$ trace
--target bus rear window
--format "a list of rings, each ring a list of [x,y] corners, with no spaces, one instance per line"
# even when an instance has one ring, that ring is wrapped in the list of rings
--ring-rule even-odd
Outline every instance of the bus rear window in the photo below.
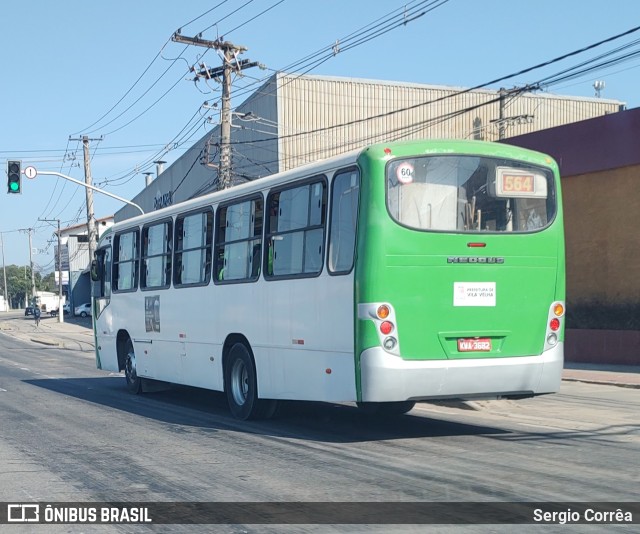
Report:
[[[388,209],[393,219],[405,226],[420,230],[464,232],[531,232],[545,227],[553,220],[556,210],[556,201],[553,175],[550,170],[516,161],[475,156],[429,156],[394,160],[388,163],[386,172]]]

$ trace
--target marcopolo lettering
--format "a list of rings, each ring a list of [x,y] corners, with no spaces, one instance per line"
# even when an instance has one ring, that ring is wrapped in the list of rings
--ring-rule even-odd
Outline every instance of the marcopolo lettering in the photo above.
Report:
[[[502,257],[467,257],[462,256],[458,257],[447,257],[447,263],[452,264],[504,264],[506,260]]]

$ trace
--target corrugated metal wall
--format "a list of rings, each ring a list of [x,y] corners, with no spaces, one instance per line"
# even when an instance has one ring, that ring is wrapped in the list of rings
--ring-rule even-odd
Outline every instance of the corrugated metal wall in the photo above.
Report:
[[[330,77],[275,74],[235,109],[232,122],[232,180],[237,184],[269,175],[377,142],[421,138],[458,138],[498,140],[499,126],[495,121],[500,115],[499,94],[495,91],[467,91],[460,88]],[[217,176],[219,125],[198,141],[133,200],[148,212],[170,203],[177,203],[217,189]],[[620,102],[602,99],[573,98],[540,94],[529,94],[505,99],[504,116],[512,119],[504,122],[505,136],[509,137],[619,111]],[[114,217],[120,221],[136,215],[138,211],[130,206],[124,206]]]
[[[460,88],[430,86],[361,80],[279,74],[277,78],[278,88],[278,118],[280,138],[280,170],[285,170],[371,143],[403,139],[428,138],[458,138],[498,140],[500,108],[498,91],[466,91]],[[601,99],[575,98],[542,94],[526,94],[514,97],[505,96],[502,124],[505,138],[619,111],[621,102]]]

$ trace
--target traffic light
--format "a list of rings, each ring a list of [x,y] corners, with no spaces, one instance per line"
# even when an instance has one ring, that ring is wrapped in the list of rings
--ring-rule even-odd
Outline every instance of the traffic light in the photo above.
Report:
[[[21,161],[7,161],[7,183],[8,193],[14,194],[21,193]]]

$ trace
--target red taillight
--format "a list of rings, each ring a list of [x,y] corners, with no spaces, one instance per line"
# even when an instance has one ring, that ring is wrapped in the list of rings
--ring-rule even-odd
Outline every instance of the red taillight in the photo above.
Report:
[[[392,332],[394,328],[393,324],[389,321],[385,321],[380,324],[380,331],[383,335],[387,335],[391,333]]]
[[[556,331],[560,328],[560,321],[558,318],[554,318],[550,321],[549,325],[550,329],[555,332]]]

